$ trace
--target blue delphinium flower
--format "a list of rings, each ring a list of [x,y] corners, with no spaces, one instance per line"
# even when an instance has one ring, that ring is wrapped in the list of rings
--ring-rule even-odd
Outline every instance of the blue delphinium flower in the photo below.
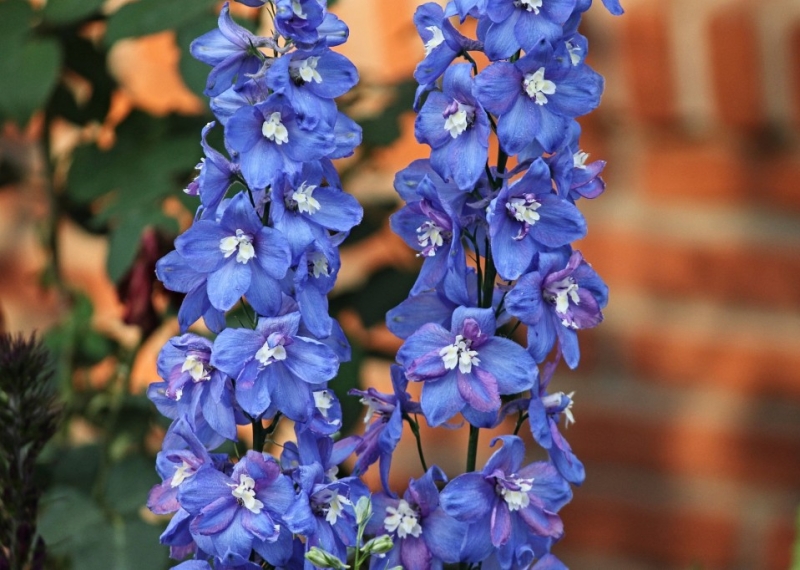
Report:
[[[300,313],[291,313],[283,316],[259,319],[256,329],[225,329],[214,342],[211,364],[235,379],[237,400],[246,412],[256,418],[273,409],[296,421],[305,421],[313,414],[314,402],[313,394],[315,385],[326,382],[334,377],[338,369],[338,360],[330,348],[316,340],[298,335]]]
[[[522,440],[515,436],[502,436],[492,440],[492,446],[499,440],[504,445],[491,456],[481,471],[462,474],[450,481],[441,492],[440,499],[444,511],[458,520],[471,524],[464,542],[467,548],[474,551],[477,545],[486,543],[487,538],[497,554],[503,568],[511,568],[518,551],[532,539],[559,539],[563,533],[563,524],[557,514],[558,510],[570,500],[572,495],[568,482],[562,478],[551,464],[537,461],[524,466],[525,450]]]
[[[494,61],[511,57],[517,50],[522,49],[529,53],[541,40],[552,42],[561,37],[564,25],[572,13],[577,0],[487,0],[486,13],[491,23],[486,31],[485,42],[485,51],[487,56]]]
[[[290,264],[290,253],[288,243],[281,233],[272,228],[263,226],[245,194],[241,191],[228,204],[218,223],[210,220],[198,220],[183,234],[176,239],[176,249],[184,259],[200,271],[207,273],[207,293],[212,306],[219,310],[228,311],[246,294],[249,302],[260,313],[266,315],[275,314],[279,308],[281,300],[279,279],[283,278]]]
[[[224,311],[219,310],[212,305],[208,295],[207,284],[208,274],[199,271],[194,267],[176,251],[172,251],[156,263],[156,276],[168,290],[186,294],[179,309],[178,318],[181,332],[185,332],[192,324],[202,317],[207,327],[213,332],[220,332],[225,326]]]
[[[420,404],[429,424],[436,427],[460,412],[474,425],[491,426],[501,405],[500,395],[520,393],[535,387],[538,375],[535,364],[523,348],[509,339],[495,336],[496,322],[493,310],[460,307],[454,311],[450,331],[440,325],[429,323],[408,338],[398,352],[398,362],[403,366],[410,381],[424,382]]]
[[[489,218],[491,245],[498,272],[504,279],[515,280],[528,268],[537,252],[566,245],[585,236],[586,224],[581,212],[570,202],[553,193],[549,169],[542,159],[537,159],[520,180],[510,185],[505,185],[489,207]]]
[[[464,63],[450,66],[444,74],[443,92],[432,92],[418,115],[415,126],[415,133],[418,140],[432,146],[431,163],[434,169],[446,180],[453,180],[461,190],[471,190],[484,173],[484,168],[488,155],[490,127],[487,115],[472,93],[473,83],[470,64]]]
[[[580,252],[564,248],[555,251],[540,254],[534,270],[522,276],[506,299],[506,306],[509,312],[528,325],[528,350],[537,362],[542,362],[558,340],[561,353],[570,368],[576,368],[580,355],[576,331],[598,325],[603,320],[602,308],[607,304],[608,288],[589,264],[584,261]]]
[[[543,41],[514,63],[501,61],[490,65],[475,78],[475,95],[486,109],[499,117],[497,134],[504,150],[511,155],[521,151],[534,140],[540,143],[546,152],[554,152],[562,145],[569,135],[571,120],[592,111],[598,104],[603,88],[603,78],[586,65],[572,66],[562,62],[570,57],[556,57],[550,44]]]
[[[377,536],[388,535],[393,538],[393,547],[382,557],[373,557],[370,564],[370,570],[384,570],[398,567],[407,568],[441,568],[443,563],[453,563],[459,560],[460,545],[468,525],[452,518],[440,507],[437,483],[447,481],[444,473],[437,467],[432,467],[420,478],[409,482],[408,488],[401,499],[382,493],[373,494],[373,515],[367,526],[368,532]]]
[[[281,517],[296,499],[291,481],[280,472],[280,468],[273,458],[251,450],[227,474],[210,467],[201,469],[181,485],[179,492],[179,503],[192,515],[191,532],[200,548],[230,564],[243,564],[248,560],[253,549],[273,564],[291,554],[291,539],[287,540],[281,532]]]

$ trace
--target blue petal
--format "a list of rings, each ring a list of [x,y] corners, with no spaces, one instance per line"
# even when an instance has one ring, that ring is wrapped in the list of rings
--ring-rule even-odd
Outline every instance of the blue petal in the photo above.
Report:
[[[460,475],[449,482],[440,493],[440,504],[446,513],[459,521],[468,522],[476,522],[489,514],[497,496],[492,484],[486,481],[481,473],[473,472]]]

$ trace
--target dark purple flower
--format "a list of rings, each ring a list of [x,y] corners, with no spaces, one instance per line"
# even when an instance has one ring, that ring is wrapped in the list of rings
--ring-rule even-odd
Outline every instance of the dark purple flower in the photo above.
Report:
[[[520,393],[536,386],[538,374],[535,364],[523,348],[509,339],[495,336],[496,323],[493,310],[460,307],[454,311],[450,331],[437,324],[431,323],[425,325],[408,338],[398,353],[398,359],[410,381],[424,382],[421,399],[421,406],[429,424],[433,426],[441,425],[461,411],[472,425],[491,426],[501,405],[500,395]]]

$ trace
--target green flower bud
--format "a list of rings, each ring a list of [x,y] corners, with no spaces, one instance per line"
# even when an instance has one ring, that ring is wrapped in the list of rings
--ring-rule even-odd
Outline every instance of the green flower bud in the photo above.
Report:
[[[337,570],[341,570],[349,568],[349,565],[347,565],[331,554],[317,547],[311,547],[305,555],[306,559],[319,568],[332,568]]]
[[[393,546],[392,538],[388,535],[382,535],[369,540],[362,549],[365,554],[375,554],[380,555],[389,551]]]

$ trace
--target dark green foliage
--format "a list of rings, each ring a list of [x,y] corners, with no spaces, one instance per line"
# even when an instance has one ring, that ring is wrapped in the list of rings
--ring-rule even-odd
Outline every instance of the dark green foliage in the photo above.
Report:
[[[36,570],[44,567],[45,546],[37,531],[37,512],[41,491],[35,476],[36,460],[45,444],[55,433],[61,413],[52,384],[48,353],[40,342],[32,337],[28,339],[2,334],[0,338],[0,490],[0,543],[8,548],[0,549],[0,567],[12,570]]]

